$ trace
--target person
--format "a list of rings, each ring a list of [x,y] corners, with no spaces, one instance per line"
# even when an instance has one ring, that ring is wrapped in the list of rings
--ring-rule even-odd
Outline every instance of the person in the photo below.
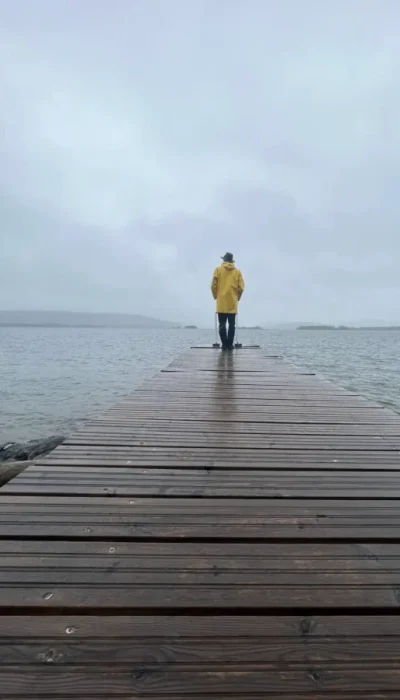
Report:
[[[238,304],[244,291],[245,285],[241,271],[235,267],[234,261],[232,253],[227,252],[222,258],[223,263],[215,269],[211,284],[211,290],[213,297],[217,303],[217,310],[219,325],[219,333],[223,350],[233,350],[236,325],[236,316],[238,312]],[[228,333],[227,330],[227,322],[228,324]]]

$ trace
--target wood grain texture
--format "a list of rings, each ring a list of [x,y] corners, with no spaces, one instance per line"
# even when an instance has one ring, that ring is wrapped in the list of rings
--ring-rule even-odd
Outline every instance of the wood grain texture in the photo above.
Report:
[[[151,700],[334,700],[392,700],[400,695],[398,660],[400,653],[400,417],[383,406],[314,376],[312,371],[289,366],[260,349],[230,354],[195,349],[183,356],[116,405],[96,416],[47,457],[38,460],[0,489],[0,700],[147,698]]]
[[[184,496],[194,498],[206,497],[245,498],[333,498],[354,499],[375,498],[400,499],[400,472],[366,471],[361,476],[359,471],[327,471],[281,470],[277,469],[264,472],[249,469],[238,471],[231,470],[228,477],[226,473],[214,469],[212,464],[204,463],[204,469],[144,469],[96,467],[56,466],[33,466],[1,488],[3,493],[18,494],[45,494],[79,496],[88,495],[99,496],[103,495],[116,496],[120,495],[139,496]]]

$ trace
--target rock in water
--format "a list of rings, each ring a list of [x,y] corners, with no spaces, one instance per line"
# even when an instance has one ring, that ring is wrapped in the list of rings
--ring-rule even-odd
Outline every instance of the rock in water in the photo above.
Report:
[[[31,460],[39,456],[49,453],[65,440],[65,436],[52,436],[48,438],[37,440],[32,440],[19,443],[6,443],[0,446],[0,462],[15,461],[20,461]]]
[[[0,464],[0,487],[6,483],[14,478],[25,470],[29,466],[33,464],[33,461],[7,461]]]

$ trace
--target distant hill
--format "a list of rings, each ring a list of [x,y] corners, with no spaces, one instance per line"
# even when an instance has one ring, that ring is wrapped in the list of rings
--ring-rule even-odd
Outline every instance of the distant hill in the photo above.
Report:
[[[288,322],[286,323],[269,323],[263,324],[263,328],[269,328],[275,330],[296,330],[300,326],[304,326],[317,325],[319,324],[314,324],[310,322],[303,323],[299,322]]]
[[[297,322],[275,323],[270,323],[263,326],[275,330],[296,330],[300,327],[310,329],[323,330],[328,326],[336,327],[369,328],[380,328],[378,327],[386,328],[390,326],[393,327],[394,324],[390,324],[381,320],[366,320],[368,321],[345,323],[347,322],[342,322],[335,324],[311,322]]]
[[[99,327],[122,328],[175,328],[179,324],[160,320],[140,315],[123,314],[113,313],[96,313],[76,312],[54,311],[0,311],[0,326],[31,326],[54,327]]]
[[[327,325],[313,325],[309,326],[299,326],[296,330],[303,331],[361,331],[365,330],[374,331],[400,331],[400,326],[358,326],[360,327],[352,326],[347,326],[343,325],[339,326]]]

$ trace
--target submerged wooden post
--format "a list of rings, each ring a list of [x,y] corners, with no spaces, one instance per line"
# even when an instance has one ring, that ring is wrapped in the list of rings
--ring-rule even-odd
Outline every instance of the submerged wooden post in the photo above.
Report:
[[[147,698],[151,700],[216,698],[297,700],[331,698],[393,698],[400,694],[400,677],[397,670],[400,647],[400,507],[400,418],[394,413],[256,349],[233,353],[214,353],[199,349],[190,351],[129,396],[87,424],[48,457],[37,462],[0,489],[0,613],[0,698]]]

